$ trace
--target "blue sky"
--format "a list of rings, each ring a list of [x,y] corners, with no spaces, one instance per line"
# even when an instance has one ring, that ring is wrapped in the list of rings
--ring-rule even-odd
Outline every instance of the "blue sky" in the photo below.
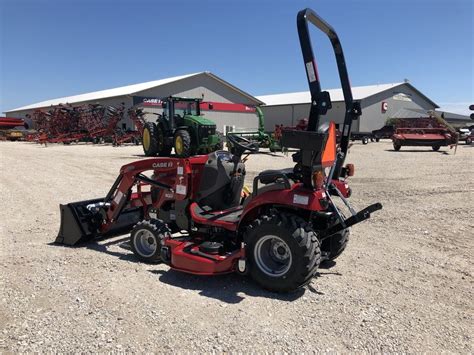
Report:
[[[301,8],[312,7],[335,28],[341,38],[352,84],[365,85],[403,81],[406,77],[416,87],[448,111],[469,113],[466,106],[474,102],[473,0],[325,0],[314,1],[203,0],[199,1],[89,0],[0,0],[0,36],[1,42],[0,69],[0,112],[39,101],[206,70],[210,71],[253,95],[258,95],[308,90],[296,30],[296,14]],[[323,88],[339,87],[339,83],[328,40],[314,32],[314,46]]]

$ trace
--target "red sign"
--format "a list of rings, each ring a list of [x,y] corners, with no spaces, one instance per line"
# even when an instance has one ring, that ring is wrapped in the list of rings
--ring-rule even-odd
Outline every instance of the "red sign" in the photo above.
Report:
[[[201,110],[206,111],[217,111],[240,112],[244,112],[255,113],[256,111],[255,107],[246,105],[244,104],[230,103],[212,102],[202,102],[200,106]],[[209,108],[209,105],[212,105],[212,109]]]

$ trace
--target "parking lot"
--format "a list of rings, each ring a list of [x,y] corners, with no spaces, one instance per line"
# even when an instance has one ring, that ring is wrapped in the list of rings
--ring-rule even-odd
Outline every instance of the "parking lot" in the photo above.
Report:
[[[405,148],[395,153],[389,140],[365,145],[354,143],[346,160],[356,165],[356,173],[350,183],[353,190],[352,202],[358,209],[379,201],[385,207],[369,220],[354,227],[348,248],[332,267],[321,270],[308,287],[296,293],[284,295],[264,291],[249,279],[236,275],[213,277],[198,277],[171,271],[167,266],[138,263],[127,246],[126,235],[75,248],[53,245],[59,226],[59,204],[105,196],[122,165],[143,157],[141,146],[114,147],[103,145],[41,145],[21,142],[0,142],[0,238],[0,352],[22,352],[159,351],[206,352],[215,351],[236,352],[265,351],[296,352],[323,351],[472,352],[473,314],[473,238],[474,146],[459,145],[456,154],[447,147],[435,153],[429,148]],[[248,179],[263,169],[292,166],[291,156],[252,155],[247,163]]]

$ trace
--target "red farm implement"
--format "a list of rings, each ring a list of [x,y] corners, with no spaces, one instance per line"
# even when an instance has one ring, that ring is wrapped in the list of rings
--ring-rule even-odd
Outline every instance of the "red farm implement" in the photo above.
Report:
[[[129,130],[123,131],[121,130],[117,132],[114,143],[118,146],[127,143],[132,143],[137,145],[140,144],[144,126],[145,126],[146,122],[144,117],[146,113],[140,108],[131,107],[127,112],[129,117],[132,121],[135,126],[135,130]]]
[[[69,144],[75,142],[115,142],[117,134],[117,125],[119,121],[123,119],[124,111],[124,106],[123,104],[118,107],[95,105],[91,105],[74,107],[70,105],[60,105],[47,111],[38,110],[34,111],[32,118],[38,133],[28,136],[28,141],[35,141],[41,143],[58,143]]]
[[[392,137],[393,146],[395,151],[399,151],[402,146],[429,146],[435,151],[439,150],[441,146],[448,146],[452,147],[457,146],[459,135],[445,120],[433,112],[430,112],[428,117],[396,119],[391,120],[395,127],[395,131]]]

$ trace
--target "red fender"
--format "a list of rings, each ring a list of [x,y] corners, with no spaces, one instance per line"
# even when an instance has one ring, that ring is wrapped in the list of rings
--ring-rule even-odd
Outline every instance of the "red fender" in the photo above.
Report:
[[[266,205],[270,205],[277,206],[277,205],[286,206],[313,211],[321,211],[326,209],[322,207],[320,200],[327,200],[326,193],[321,189],[313,191],[303,187],[302,183],[296,183],[289,189],[267,191],[257,195],[257,196],[251,198],[250,202],[245,206],[240,221],[242,222],[245,218],[247,214],[256,209]]]

